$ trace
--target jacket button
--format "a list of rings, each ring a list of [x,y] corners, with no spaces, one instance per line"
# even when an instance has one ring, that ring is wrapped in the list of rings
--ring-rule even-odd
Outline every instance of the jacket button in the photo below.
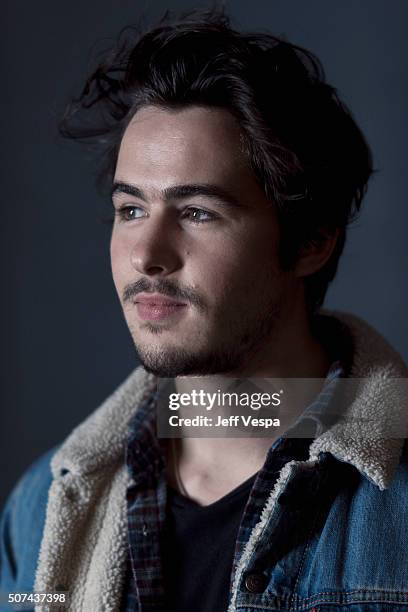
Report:
[[[258,574],[254,573],[255,574],[248,574],[245,579],[245,586],[248,591],[252,593],[261,593],[265,590],[267,583],[266,577],[262,574]]]

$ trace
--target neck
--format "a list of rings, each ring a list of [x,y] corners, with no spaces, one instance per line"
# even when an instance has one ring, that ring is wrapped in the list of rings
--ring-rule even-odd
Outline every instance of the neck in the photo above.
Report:
[[[262,467],[268,450],[275,439],[283,434],[285,430],[303,411],[318,393],[329,368],[329,358],[324,348],[312,334],[308,321],[304,318],[292,319],[290,324],[277,330],[251,358],[247,363],[238,370],[229,373],[228,378],[256,378],[283,379],[298,378],[319,379],[307,385],[297,386],[297,394],[292,396],[288,417],[284,427],[279,428],[277,433],[268,437],[257,438],[251,437],[246,438],[238,437],[222,438],[206,437],[196,438],[188,437],[180,439],[177,448],[177,473],[183,484],[184,492],[200,503],[207,504],[224,495],[254,474]],[[188,392],[199,387],[213,392],[215,388],[220,389],[221,376],[209,376],[202,378],[190,377],[176,378],[176,386],[178,393]],[[170,469],[171,480],[175,486],[175,464]]]

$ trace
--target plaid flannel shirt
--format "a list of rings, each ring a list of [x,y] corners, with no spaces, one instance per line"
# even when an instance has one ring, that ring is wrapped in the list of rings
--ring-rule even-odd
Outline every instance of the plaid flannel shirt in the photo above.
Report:
[[[156,434],[156,417],[155,408],[158,394],[154,393],[136,412],[130,424],[126,460],[133,482],[127,492],[128,522],[128,537],[129,549],[126,578],[124,587],[122,609],[129,612],[157,611],[166,610],[160,540],[166,517],[166,490],[165,439],[159,439]],[[338,380],[345,374],[339,361],[332,364],[322,389],[315,400],[308,406],[290,430],[291,436],[295,436],[296,427],[308,428],[311,437],[305,438],[287,437],[289,430],[272,444],[263,466],[257,475],[244,510],[237,537],[231,576],[231,586],[237,564],[252,530],[258,521],[263,508],[283,466],[289,461],[306,459],[312,438],[321,434],[331,423],[333,416],[331,409]]]

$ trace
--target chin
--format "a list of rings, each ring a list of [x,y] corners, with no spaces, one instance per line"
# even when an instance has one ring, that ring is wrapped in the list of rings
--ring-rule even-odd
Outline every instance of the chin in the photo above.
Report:
[[[174,378],[180,376],[203,376],[217,374],[224,374],[233,371],[241,365],[241,357],[230,351],[213,351],[193,352],[180,348],[154,348],[150,347],[144,351],[141,347],[136,347],[137,354],[141,363],[147,371],[161,378]]]

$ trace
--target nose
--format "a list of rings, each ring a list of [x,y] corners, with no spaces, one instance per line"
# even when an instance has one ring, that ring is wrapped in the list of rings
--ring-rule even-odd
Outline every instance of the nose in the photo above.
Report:
[[[149,276],[162,275],[162,276],[170,274],[182,267],[182,259],[178,237],[177,237],[169,219],[165,215],[160,219],[151,219],[143,225],[143,231],[135,238],[131,250],[130,256],[132,265],[136,271],[143,275]]]

